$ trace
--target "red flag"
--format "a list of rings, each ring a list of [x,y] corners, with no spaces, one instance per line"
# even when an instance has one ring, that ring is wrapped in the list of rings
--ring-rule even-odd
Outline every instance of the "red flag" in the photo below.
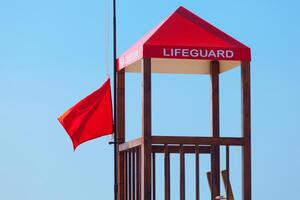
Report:
[[[97,90],[80,101],[60,116],[58,119],[61,124],[65,129],[72,141],[74,150],[82,143],[96,138],[110,134],[113,132],[112,102],[111,97],[110,83],[110,79],[107,79],[105,83]]]

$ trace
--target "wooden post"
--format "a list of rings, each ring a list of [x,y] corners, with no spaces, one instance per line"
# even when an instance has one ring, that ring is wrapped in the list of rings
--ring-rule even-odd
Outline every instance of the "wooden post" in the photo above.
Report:
[[[215,139],[220,137],[219,124],[219,62],[217,61],[211,61],[210,65],[211,87],[211,109],[212,131],[212,135]],[[219,145],[212,145],[211,162],[211,170],[212,180],[211,178],[212,186],[212,200],[216,199],[215,198],[215,197],[220,196],[220,149]]]
[[[125,142],[125,70],[122,70],[117,73],[117,77],[116,98],[116,125],[117,139],[117,143],[120,144]],[[124,160],[124,152],[118,152],[117,162],[118,164],[118,169],[117,167],[118,173],[118,200],[124,200]]]
[[[141,192],[142,200],[151,200],[151,59],[149,58],[145,58],[143,59],[142,70],[142,135],[143,141],[141,149],[141,185],[142,183]]]
[[[251,101],[250,88],[250,62],[248,61],[243,61],[241,65],[241,70],[242,92],[242,135],[244,139],[245,142],[243,147],[242,148],[242,167],[243,187],[243,200],[251,200],[251,104],[250,99]]]

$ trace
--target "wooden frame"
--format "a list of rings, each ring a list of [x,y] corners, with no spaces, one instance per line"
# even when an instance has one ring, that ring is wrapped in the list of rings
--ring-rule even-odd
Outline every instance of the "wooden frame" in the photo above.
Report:
[[[125,142],[125,70],[122,70],[117,73],[117,78],[116,83],[117,81],[116,92],[116,123],[117,143],[121,144]],[[124,156],[125,152],[119,152],[120,148],[118,144],[118,154],[117,158],[118,168],[117,166],[118,174],[118,192],[117,199],[120,200],[124,200],[124,192],[125,188],[124,183],[125,179],[124,174],[125,163],[124,165],[125,160]]]
[[[219,74],[220,70],[219,61],[211,61],[210,67],[211,87],[211,117],[212,137],[215,138],[219,138],[220,136],[219,126],[220,122],[219,111]],[[212,200],[216,199],[215,198],[215,197],[220,196],[220,149],[219,145],[212,145],[211,160],[211,167],[212,177],[211,181],[212,185]]]
[[[227,197],[233,199],[229,176],[229,146],[242,146],[242,186],[243,192],[242,196],[243,200],[251,200],[251,123],[250,68],[250,62],[242,62],[241,67],[242,109],[242,137],[220,137],[219,95],[219,61],[212,61],[210,74],[211,80],[211,117],[212,137],[167,136],[152,136],[151,119],[151,58],[143,58],[142,67],[142,136],[132,141],[125,142],[125,70],[117,72],[116,125],[118,148],[118,200],[126,200],[131,197],[135,197],[139,200],[148,200],[155,199],[155,153],[163,153],[165,156],[164,160],[165,182],[165,200],[171,199],[170,186],[171,175],[170,172],[170,153],[176,153],[180,155],[180,199],[185,200],[185,186],[184,182],[185,176],[185,169],[184,158],[187,153],[195,154],[196,175],[195,179],[196,187],[196,192],[195,196],[197,200],[200,198],[199,184],[200,186],[199,173],[200,168],[199,161],[200,154],[211,154],[211,172],[208,172],[208,179],[211,190],[213,200],[217,197],[220,197],[220,146],[226,146],[226,173],[222,173],[226,187]]]
[[[141,148],[141,185],[142,183],[141,191],[141,195],[143,200],[151,200],[151,144],[151,59],[149,58],[144,58],[142,68],[142,138],[143,142]]]
[[[250,62],[242,62],[241,67],[241,73],[242,95],[242,134],[244,138],[245,142],[244,146],[242,148],[242,163],[243,185],[243,200],[251,200],[252,196],[251,195],[252,191],[251,190],[252,186],[251,179],[251,109],[250,78]]]

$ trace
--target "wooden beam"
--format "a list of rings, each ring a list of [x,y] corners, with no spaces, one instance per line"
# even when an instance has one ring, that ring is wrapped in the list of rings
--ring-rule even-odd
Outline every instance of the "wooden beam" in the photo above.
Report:
[[[245,61],[241,63],[241,67],[242,101],[242,134],[244,138],[245,142],[245,144],[242,148],[242,164],[243,184],[243,200],[251,200],[251,166],[251,106],[250,77],[250,63],[249,61]]]
[[[143,140],[141,139],[143,138],[139,138],[132,140],[119,145],[119,152],[125,151],[139,146],[141,145]]]
[[[125,142],[125,70],[122,70],[117,72],[116,83],[117,81],[116,90],[116,124],[117,140],[118,144],[121,144]],[[120,152],[119,145],[117,150],[118,152],[117,156],[118,184],[118,194],[117,196],[118,200],[124,200],[124,161],[125,163],[124,156],[124,152]]]
[[[221,172],[225,188],[226,192],[226,200],[234,200],[233,192],[232,189],[230,181],[229,175],[227,170],[224,170]]]
[[[151,200],[151,144],[151,90],[151,59],[149,58],[145,58],[143,59],[142,68],[142,134],[143,142],[141,148],[141,185],[142,183],[141,192],[142,200]]]
[[[217,61],[211,61],[210,66],[211,88],[211,115],[212,137],[214,138],[218,138],[220,137],[219,124],[220,119],[219,118],[219,66],[219,62]],[[212,144],[211,160],[212,186],[212,200],[214,200],[215,197],[220,196],[220,148],[218,144],[214,144],[213,146]]]
[[[182,150],[185,153],[194,154],[196,149],[197,148],[198,150],[198,153],[205,154],[209,154],[211,149],[211,147],[209,146],[198,146],[198,148],[197,147],[193,146],[184,146],[183,145]],[[165,146],[161,145],[152,145],[152,152],[159,153],[164,153],[165,151]],[[168,146],[168,152],[171,153],[180,153],[181,148],[179,147],[181,146]]]
[[[212,144],[221,145],[243,146],[244,142],[243,138],[235,137],[221,137],[217,138],[209,137],[199,137],[179,136],[152,136],[152,144],[184,144],[197,145],[195,144],[202,145],[214,145]]]

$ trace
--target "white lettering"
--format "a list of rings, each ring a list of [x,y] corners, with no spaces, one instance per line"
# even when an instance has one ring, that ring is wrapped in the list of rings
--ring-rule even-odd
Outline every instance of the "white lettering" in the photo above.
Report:
[[[163,56],[167,56],[166,57],[170,56],[170,54],[168,54],[166,48],[164,48],[163,51]]]
[[[175,49],[175,55],[173,56],[179,56],[180,52],[181,54],[181,49],[177,49],[179,48]]]
[[[214,50],[210,50],[209,55],[208,53],[208,57],[212,57],[216,58],[216,54],[215,54]]]
[[[225,53],[224,50],[217,50],[217,56],[218,58],[222,57],[220,58],[225,58],[225,54],[224,56]]]
[[[230,50],[226,50],[226,58],[232,58],[234,56],[234,52]]]
[[[216,50],[210,49],[212,50],[204,49],[189,49],[183,48],[185,49],[177,48],[163,48],[163,52],[162,52],[164,57],[183,57],[202,58],[214,58],[225,59],[229,59],[234,57],[234,52],[231,50]],[[134,54],[129,56],[131,60],[131,57],[136,57],[136,55]],[[127,57],[126,61],[128,59]]]
[[[182,49],[182,56],[184,57],[188,57],[189,56],[189,52],[188,51],[190,50],[186,49]]]
[[[208,50],[204,50],[200,49],[199,51],[200,55],[200,57],[206,58],[208,55]],[[205,54],[204,55],[204,53],[205,53]]]
[[[190,52],[190,56],[193,57],[198,57],[199,55],[198,50],[194,49],[193,48]]]

